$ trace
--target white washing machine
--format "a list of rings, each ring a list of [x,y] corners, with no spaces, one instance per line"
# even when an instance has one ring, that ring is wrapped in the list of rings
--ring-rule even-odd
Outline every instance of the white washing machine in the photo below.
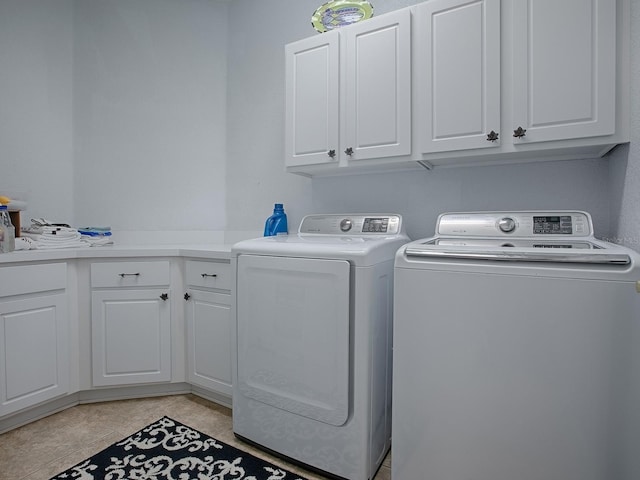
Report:
[[[436,479],[441,480],[638,480],[640,474],[640,258],[635,251],[594,239],[590,215],[578,211],[555,212],[492,212],[443,214],[438,219],[435,237],[409,243],[396,253],[395,286],[392,476],[394,480]]]
[[[391,410],[393,263],[396,250],[407,241],[400,215],[375,214],[371,215],[309,215],[302,220],[297,235],[267,237],[240,242],[232,247],[232,269],[235,273],[233,312],[236,328],[236,349],[233,372],[233,431],[239,438],[328,475],[351,480],[371,479],[390,448]]]

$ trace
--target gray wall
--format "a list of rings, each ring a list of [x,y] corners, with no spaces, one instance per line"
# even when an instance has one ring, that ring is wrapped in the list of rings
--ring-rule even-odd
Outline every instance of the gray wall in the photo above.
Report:
[[[448,210],[539,208],[579,208],[592,212],[599,236],[613,238],[640,249],[640,213],[638,207],[640,184],[640,93],[632,81],[632,143],[618,148],[607,159],[370,175],[309,179],[284,172],[284,44],[316,34],[310,24],[310,15],[321,2],[317,0],[222,1],[206,0],[0,0],[0,190],[25,192],[30,205],[23,217],[41,216],[74,224],[109,224],[116,230],[238,231],[238,235],[259,233],[275,202],[284,202],[293,230],[303,215],[310,212],[393,211],[404,214],[410,235],[415,238],[431,235],[437,213]],[[632,72],[637,80],[639,67],[638,47],[640,2],[632,0]],[[382,0],[374,3],[378,15],[419,2]]]
[[[272,213],[273,203],[284,203],[291,229],[298,218],[311,210],[311,183],[308,179],[288,174],[284,171],[284,44],[305,35],[309,35],[310,13],[307,1],[271,1],[265,2],[233,0],[229,3],[228,102],[228,142],[227,181],[228,229],[234,231],[260,231],[263,227],[265,218]],[[303,18],[305,22],[299,23],[298,18]]]
[[[225,229],[226,89],[227,12],[225,4],[206,0],[76,0],[74,4],[74,92],[75,180],[73,187],[76,197],[74,221],[80,225],[107,224],[119,230],[186,231]]]
[[[610,183],[609,187],[611,200],[611,221],[610,240],[620,243],[640,251],[640,1],[632,0],[631,5],[631,39],[630,56],[631,100],[630,104],[631,116],[631,140],[630,144],[618,147],[610,156]]]
[[[73,171],[72,76],[73,57],[72,0],[0,0],[0,191],[39,207],[32,211],[33,215],[53,218],[68,219],[74,204],[72,183]]]
[[[314,181],[313,189],[314,207],[320,211],[352,210],[357,211],[397,211],[403,214],[408,235],[414,239],[432,236],[434,232],[435,222],[439,214],[448,211],[553,209],[574,209],[585,210],[592,214],[597,233],[607,233],[609,224],[607,179],[608,175],[606,160],[585,160],[568,162],[448,169],[358,177],[330,178]]]

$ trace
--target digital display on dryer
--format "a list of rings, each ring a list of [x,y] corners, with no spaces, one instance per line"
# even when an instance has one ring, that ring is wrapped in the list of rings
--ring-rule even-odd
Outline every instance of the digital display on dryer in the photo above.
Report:
[[[571,234],[573,233],[571,216],[533,216],[533,234],[542,234],[546,235],[551,234]]]
[[[362,229],[363,233],[387,233],[389,219],[385,217],[386,218],[365,218]]]

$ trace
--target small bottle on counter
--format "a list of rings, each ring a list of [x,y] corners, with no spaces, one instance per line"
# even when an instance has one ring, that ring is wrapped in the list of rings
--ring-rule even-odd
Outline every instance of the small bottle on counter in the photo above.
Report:
[[[6,205],[0,205],[0,253],[7,253],[15,250],[15,231]]]

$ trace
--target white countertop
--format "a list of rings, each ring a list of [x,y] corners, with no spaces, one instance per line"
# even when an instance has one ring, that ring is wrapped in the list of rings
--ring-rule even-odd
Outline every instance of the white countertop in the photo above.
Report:
[[[0,265],[23,262],[78,259],[85,258],[162,257],[190,257],[218,259],[231,259],[231,244],[204,244],[198,245],[176,244],[174,245],[114,245],[94,247],[30,250],[23,250],[0,254]]]

